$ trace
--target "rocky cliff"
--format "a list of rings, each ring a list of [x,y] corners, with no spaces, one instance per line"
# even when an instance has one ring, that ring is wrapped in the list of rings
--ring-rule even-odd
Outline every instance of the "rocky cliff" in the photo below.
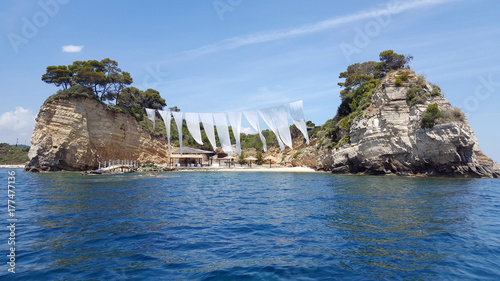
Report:
[[[95,100],[87,98],[73,98],[71,99],[60,99],[45,103],[41,108],[37,118],[37,122],[31,140],[32,145],[29,153],[30,163],[25,167],[25,171],[35,171],[84,170],[97,168],[100,162],[112,160],[135,160],[143,162],[168,163],[168,148],[165,140],[154,138],[140,126],[134,118],[127,114],[118,112]]]
[[[426,175],[476,177],[499,177],[498,171],[494,167],[493,161],[481,152],[476,138],[465,117],[459,110],[453,108],[443,95],[431,95],[434,86],[424,81],[422,85],[423,99],[415,103],[410,101],[408,95],[411,85],[416,84],[419,78],[415,73],[409,70],[401,70],[386,77],[381,84],[373,93],[370,106],[363,111],[361,116],[354,119],[347,134],[349,138],[348,143],[338,148],[331,148],[316,146],[305,148],[301,154],[289,160],[295,165],[305,165],[338,173],[396,174],[401,175]],[[432,128],[426,128],[422,126],[422,118],[429,104],[437,104],[439,109],[443,114]],[[403,85],[396,86],[396,79],[404,73],[410,74],[407,82]],[[316,164],[311,163],[312,158]]]

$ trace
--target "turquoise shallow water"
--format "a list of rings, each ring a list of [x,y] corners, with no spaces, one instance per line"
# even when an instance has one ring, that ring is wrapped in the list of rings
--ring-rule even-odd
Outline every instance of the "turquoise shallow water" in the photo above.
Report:
[[[370,280],[377,279],[400,280],[498,280],[500,276],[500,180],[429,179],[299,173],[205,172],[163,173],[161,177],[148,177],[137,174],[105,176],[83,176],[74,173],[28,174],[16,168],[16,274],[7,273],[8,231],[3,226],[0,247],[4,261],[0,274],[1,280]],[[0,169],[4,198],[0,200],[4,214],[1,224],[7,226],[7,169]]]

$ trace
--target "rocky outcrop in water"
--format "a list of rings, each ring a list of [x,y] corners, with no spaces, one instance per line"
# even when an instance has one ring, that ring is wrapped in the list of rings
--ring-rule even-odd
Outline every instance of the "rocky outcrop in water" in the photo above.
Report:
[[[62,170],[77,171],[97,168],[100,162],[112,160],[135,160],[143,162],[168,163],[168,148],[164,139],[155,138],[142,128],[136,120],[129,115],[111,109],[95,100],[87,98],[72,98],[70,99],[60,99],[45,103],[41,108],[37,118],[37,122],[31,140],[32,145],[29,153],[30,163],[25,167],[25,171],[58,171]]]
[[[291,160],[294,165],[304,165],[311,166],[311,159],[315,160],[315,168],[331,171],[335,173],[355,173],[378,174],[454,176],[471,177],[499,177],[498,170],[494,168],[494,162],[480,151],[477,139],[464,116],[450,105],[446,98],[441,95],[431,95],[434,86],[424,81],[425,102],[413,104],[407,100],[407,94],[411,85],[416,83],[418,77],[411,70],[402,70],[385,78],[378,89],[373,92],[371,105],[363,111],[362,116],[355,118],[352,123],[348,134],[350,142],[340,148],[310,147],[305,149],[296,157]],[[440,110],[446,114],[431,128],[422,128],[422,117],[429,104],[437,104]],[[409,82],[403,86],[395,86],[395,79],[403,72],[409,73]]]

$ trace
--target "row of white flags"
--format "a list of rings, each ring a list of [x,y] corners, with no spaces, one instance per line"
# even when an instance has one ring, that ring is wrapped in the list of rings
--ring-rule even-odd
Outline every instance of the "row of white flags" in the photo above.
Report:
[[[299,101],[270,108],[239,112],[215,113],[192,113],[174,112],[159,110],[158,111],[165,124],[168,142],[169,151],[170,153],[170,131],[171,117],[173,117],[179,133],[179,144],[182,149],[182,131],[183,119],[186,120],[187,127],[189,132],[198,144],[203,145],[200,127],[200,119],[208,139],[214,151],[216,150],[216,142],[215,138],[214,125],[216,126],[219,139],[222,149],[226,153],[232,153],[233,151],[230,140],[227,119],[232,128],[236,143],[237,154],[241,156],[241,146],[240,142],[241,124],[242,115],[244,115],[250,124],[259,134],[265,153],[267,150],[266,141],[260,129],[259,114],[264,121],[275,134],[281,150],[285,150],[285,145],[293,149],[292,144],[292,140],[288,121],[290,116],[296,126],[302,133],[308,145],[309,141],[303,110],[303,101]],[[146,108],[146,112],[149,119],[153,121],[153,129],[155,125],[155,110]]]

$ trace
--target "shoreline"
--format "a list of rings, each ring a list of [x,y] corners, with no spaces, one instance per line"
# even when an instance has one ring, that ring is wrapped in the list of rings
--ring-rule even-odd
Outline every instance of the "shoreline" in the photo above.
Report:
[[[208,167],[170,167],[159,165],[160,168],[161,169],[153,172],[281,172],[304,173],[324,173],[328,171],[317,170],[313,168],[309,167],[286,167],[276,166],[270,167],[266,166],[250,167]],[[0,168],[12,169],[13,168],[24,168],[26,165],[0,165]],[[86,172],[84,171],[70,171],[62,170],[60,171],[39,171],[42,173],[72,172]],[[140,169],[135,172],[138,173],[147,173],[153,171],[147,170],[140,170]],[[165,170],[160,170],[162,169],[167,169]]]

